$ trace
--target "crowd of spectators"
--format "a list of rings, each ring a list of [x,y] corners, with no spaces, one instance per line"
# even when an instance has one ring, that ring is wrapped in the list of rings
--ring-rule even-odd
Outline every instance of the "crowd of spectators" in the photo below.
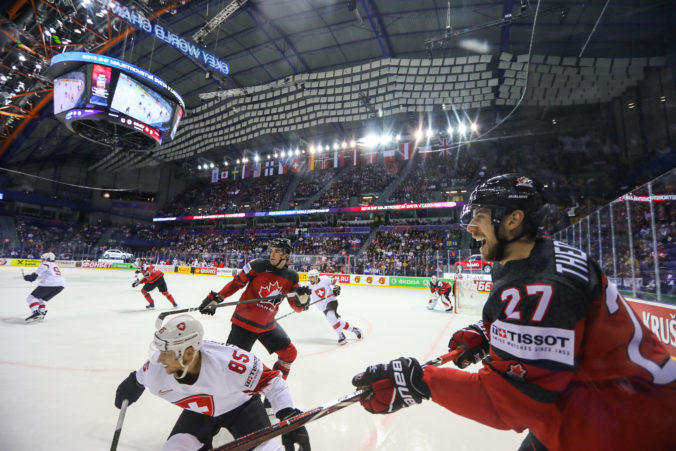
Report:
[[[104,226],[91,224],[76,224],[59,221],[19,216],[15,218],[16,232],[18,239],[18,243],[13,243],[9,237],[4,237],[2,249],[5,257],[29,258],[39,258],[44,252],[52,252],[60,259],[88,258],[98,253],[97,243],[105,228]]]

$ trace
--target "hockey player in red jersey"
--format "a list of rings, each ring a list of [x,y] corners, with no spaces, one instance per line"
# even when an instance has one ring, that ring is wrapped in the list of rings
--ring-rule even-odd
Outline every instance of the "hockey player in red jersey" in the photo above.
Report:
[[[402,358],[371,367],[354,377],[353,385],[372,388],[373,396],[362,400],[363,407],[374,413],[388,413],[429,398],[453,412],[495,428],[530,432],[522,445],[521,450],[639,450],[676,450],[676,364],[657,337],[644,325],[596,262],[583,252],[564,243],[536,237],[543,207],[542,185],[530,178],[519,174],[506,174],[486,180],[471,195],[462,219],[474,239],[480,241],[482,259],[494,262],[493,287],[483,309],[482,321],[454,333],[449,344],[451,350],[460,348],[465,351],[454,361],[460,367],[482,362],[483,366],[476,374],[449,368],[426,367],[424,371],[414,358]]]
[[[137,270],[136,273],[144,275],[142,279],[137,279],[132,283],[132,287],[136,287],[140,284],[144,284],[141,291],[141,292],[149,304],[145,307],[148,309],[154,309],[155,306],[154,301],[150,294],[153,289],[158,288],[161,293],[169,300],[174,308],[178,307],[178,306],[173,297],[168,291],[167,285],[164,279],[164,273],[145,261],[145,259],[136,259]]]
[[[236,438],[271,425],[270,421],[257,393],[264,393],[270,401],[275,414],[280,421],[303,412],[293,406],[288,386],[279,373],[266,367],[257,356],[236,347],[203,339],[204,331],[200,322],[189,315],[179,315],[167,321],[154,335],[152,346],[155,354],[139,369],[131,373],[117,388],[114,405],[119,408],[125,399],[131,404],[139,399],[146,388],[153,394],[183,409],[162,449],[167,450],[196,450],[212,449],[212,438],[224,427]],[[299,444],[301,451],[311,451],[309,437],[305,426],[282,435],[282,442],[286,449],[295,449],[294,444]],[[282,450],[278,442],[270,440],[259,445],[254,449],[262,451],[277,451]]]
[[[215,313],[214,305],[221,302],[244,287],[240,300],[256,299],[273,295],[295,292],[288,297],[288,302],[295,311],[301,312],[308,309],[311,289],[298,286],[299,277],[297,272],[286,265],[291,252],[291,241],[286,238],[274,238],[268,244],[270,254],[268,259],[256,259],[246,264],[236,276],[217,293],[213,291],[205,298],[199,308],[200,313],[211,315]],[[271,353],[277,354],[278,359],[273,368],[282,373],[285,380],[288,376],[290,368],[297,355],[297,350],[284,330],[274,319],[281,302],[281,298],[277,300],[241,304],[236,307],[231,319],[232,327],[226,343],[250,351],[257,340]]]
[[[453,292],[453,286],[452,284],[438,279],[436,275],[432,275],[430,279],[430,283],[429,285],[432,296],[428,302],[427,308],[431,310],[435,308],[437,301],[440,300],[444,306],[446,312],[453,312],[453,305],[449,295]]]

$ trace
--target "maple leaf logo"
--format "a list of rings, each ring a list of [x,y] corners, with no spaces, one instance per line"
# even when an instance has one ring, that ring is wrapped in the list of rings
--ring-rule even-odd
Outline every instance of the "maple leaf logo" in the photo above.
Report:
[[[515,379],[516,379],[520,380],[524,382],[527,371],[526,370],[521,363],[517,363],[519,364],[510,364],[509,369],[507,372],[507,375]]]
[[[265,297],[282,293],[282,287],[280,286],[278,280],[274,282],[270,282],[267,286],[260,286],[258,293],[259,297]],[[261,302],[266,302],[275,305],[279,304],[281,301],[281,299],[272,300],[263,301]]]
[[[533,184],[532,180],[524,176],[520,176],[517,180],[516,186],[522,187],[533,188]]]

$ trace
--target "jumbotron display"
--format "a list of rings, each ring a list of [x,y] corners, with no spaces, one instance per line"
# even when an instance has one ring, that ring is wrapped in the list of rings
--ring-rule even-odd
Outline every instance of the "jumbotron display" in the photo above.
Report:
[[[50,69],[54,82],[54,114],[72,131],[82,137],[109,146],[137,150],[151,149],[173,139],[186,106],[179,94],[162,80],[152,74],[126,62],[102,55],[79,52],[67,52],[56,55],[52,60]]]

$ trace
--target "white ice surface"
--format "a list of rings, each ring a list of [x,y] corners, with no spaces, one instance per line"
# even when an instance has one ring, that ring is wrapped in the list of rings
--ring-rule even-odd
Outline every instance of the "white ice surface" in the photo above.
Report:
[[[131,271],[63,268],[68,288],[47,304],[48,314],[43,323],[25,324],[24,320],[30,313],[25,299],[36,284],[23,281],[19,268],[0,267],[0,422],[1,450],[108,450],[110,446],[119,412],[113,405],[115,389],[122,380],[146,360],[157,314],[169,308],[169,302],[155,290],[156,311],[147,311],[139,288],[131,288],[133,275]],[[335,333],[320,311],[313,307],[307,312],[292,315],[280,321],[299,351],[288,381],[295,404],[305,411],[354,392],[350,379],[370,364],[387,361],[402,356],[412,356],[423,362],[445,353],[450,333],[477,319],[472,317],[426,310],[427,294],[424,290],[343,286],[338,312],[342,317],[362,330],[364,338],[358,341],[348,334],[350,342],[338,347]],[[454,450],[516,450],[525,435],[507,431],[498,431],[458,416],[430,401],[385,416],[371,415],[356,404],[307,425],[313,450]],[[127,410],[118,450],[160,450],[181,409],[147,393]],[[166,274],[166,282],[180,307],[195,307],[211,289],[218,290],[232,278],[225,277]],[[225,342],[230,328],[231,307],[218,309],[215,317],[202,317],[207,339]],[[276,359],[257,343],[253,349],[270,368]],[[214,445],[226,443],[231,436],[224,430],[215,438]],[[292,310],[284,303],[278,316]]]

